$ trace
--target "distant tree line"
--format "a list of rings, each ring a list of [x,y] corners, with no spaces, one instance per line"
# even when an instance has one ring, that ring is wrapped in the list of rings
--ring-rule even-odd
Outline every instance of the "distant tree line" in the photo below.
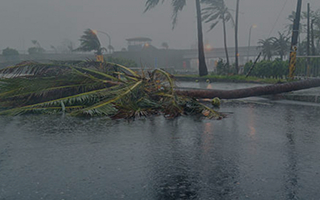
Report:
[[[309,35],[310,41],[308,45],[307,35],[308,31],[307,30],[307,12],[302,12],[302,14],[299,28],[300,28],[299,32],[298,49],[298,55],[307,55],[307,50],[309,45],[310,55],[320,55],[320,9],[310,12],[310,17],[311,27],[309,31]],[[295,17],[295,13],[294,11],[286,18],[291,22],[285,26],[286,31],[282,33],[278,31],[278,37],[272,37],[264,39],[260,39],[258,43],[259,47],[263,54],[263,59],[267,60],[271,60],[273,57],[278,56],[282,60],[289,54],[290,48],[290,42],[293,26],[293,22]]]

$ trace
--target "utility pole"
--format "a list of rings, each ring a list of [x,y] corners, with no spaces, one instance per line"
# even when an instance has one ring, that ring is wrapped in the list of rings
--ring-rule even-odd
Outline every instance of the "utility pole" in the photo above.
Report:
[[[289,78],[292,79],[294,78],[295,67],[296,65],[296,60],[297,44],[299,32],[300,18],[302,2],[302,0],[298,0],[297,5],[296,11],[296,15],[294,20],[293,27],[292,36],[290,53],[289,68]]]
[[[314,30],[313,26],[315,19],[312,19],[311,22],[311,41],[312,53],[313,57],[316,53],[315,52],[314,35]]]
[[[306,72],[308,78],[310,75],[310,57],[309,59],[310,53],[310,3],[308,3],[307,6],[307,67]]]
[[[252,25],[251,26],[249,30],[249,37],[248,42],[247,57],[247,62],[249,62],[249,53],[250,49],[251,35],[252,28],[254,28],[258,26],[254,24]]]

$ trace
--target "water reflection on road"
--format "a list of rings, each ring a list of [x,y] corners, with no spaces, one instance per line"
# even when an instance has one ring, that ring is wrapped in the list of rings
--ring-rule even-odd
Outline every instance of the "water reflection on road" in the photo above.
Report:
[[[320,108],[306,105],[289,105],[270,102],[267,104],[257,104],[253,103],[237,104],[230,103],[222,106],[221,112],[232,113],[225,119],[218,121],[185,116],[174,120],[167,120],[160,116],[128,122],[123,120],[113,121],[103,118],[94,119],[48,116],[0,117],[0,199],[140,199],[292,199],[318,199],[320,192],[318,188],[320,181],[320,131]]]

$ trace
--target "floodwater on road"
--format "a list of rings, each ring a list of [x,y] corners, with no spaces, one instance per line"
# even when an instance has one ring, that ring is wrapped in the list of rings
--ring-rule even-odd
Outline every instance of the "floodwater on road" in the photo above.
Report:
[[[79,118],[64,116],[31,115],[14,117],[0,116],[0,200],[73,199],[144,199],[148,200],[199,199],[251,199],[255,200],[286,199],[320,199],[320,169],[320,107],[310,104],[281,103],[265,100],[265,101],[244,103],[240,102],[223,104],[220,111],[227,113],[228,117],[222,120],[201,119],[197,117],[185,116],[170,120],[157,116],[146,119],[137,119],[133,121],[119,120],[112,121],[106,118]]]

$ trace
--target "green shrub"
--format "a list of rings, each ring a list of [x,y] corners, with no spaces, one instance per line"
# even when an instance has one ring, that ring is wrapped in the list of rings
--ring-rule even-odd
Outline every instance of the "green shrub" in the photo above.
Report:
[[[217,61],[217,75],[228,75],[230,72],[230,66],[229,66],[225,63],[224,62],[222,59],[219,59],[218,63]]]
[[[127,67],[132,68],[137,67],[137,65],[135,61],[123,58],[117,57],[112,57],[110,56],[106,58],[106,61],[109,62],[118,64],[123,65]]]
[[[42,54],[46,51],[41,47],[32,47],[28,48],[28,54],[31,55],[37,55]]]
[[[19,54],[19,52],[15,49],[14,49],[7,47],[7,48],[2,50],[2,55],[5,56],[18,56]]]
[[[281,61],[280,59],[276,59],[273,61],[263,60],[259,62],[257,62],[250,74],[250,76],[262,77],[267,78],[281,78],[288,75],[288,61]],[[247,74],[249,70],[253,64],[254,63],[250,62],[248,64],[247,62],[244,68],[244,73]]]

